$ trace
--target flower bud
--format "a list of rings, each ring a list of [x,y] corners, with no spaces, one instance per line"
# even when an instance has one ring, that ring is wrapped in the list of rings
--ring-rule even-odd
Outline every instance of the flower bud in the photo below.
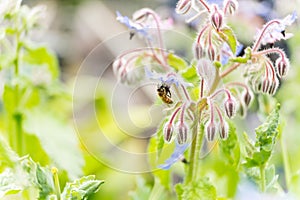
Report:
[[[122,57],[120,58],[118,58],[114,61],[112,67],[113,65],[113,72],[116,76],[118,75],[120,70],[121,70],[122,66],[123,66],[128,62]]]
[[[215,136],[216,129],[215,125],[213,121],[211,121],[206,127],[206,134],[208,141],[213,141]]]
[[[196,42],[194,45],[194,55],[197,60],[202,59],[200,58],[204,57],[204,51],[203,46],[199,43]]]
[[[224,120],[220,125],[220,129],[219,134],[220,132],[220,137],[221,139],[225,139],[228,138],[228,126],[226,122]]]
[[[224,105],[226,113],[226,115],[230,118],[232,118],[234,116],[236,108],[235,109],[236,105],[235,107],[235,102],[232,98],[228,98],[225,102]]]
[[[214,28],[218,31],[219,31],[223,24],[223,15],[222,11],[219,10],[217,6],[218,5],[214,5],[214,11],[212,13],[211,18],[211,22]]]
[[[166,142],[170,142],[172,138],[173,132],[173,127],[172,123],[167,123],[169,124],[165,125],[164,130],[163,134],[164,132],[164,138]]]
[[[207,52],[208,58],[212,61],[214,61],[216,58],[216,51],[213,45],[209,45],[208,50],[207,48]]]
[[[268,92],[270,95],[274,95],[276,93],[279,83],[278,84],[278,79],[276,78],[271,82],[270,87]]]
[[[190,10],[191,6],[191,0],[179,0],[176,6],[176,12],[179,14],[184,14],[188,12]]]
[[[287,74],[289,67],[289,61],[286,59],[281,57],[282,58],[278,58],[276,61],[275,65],[277,69],[277,73],[279,77],[283,77]]]
[[[228,13],[232,15],[235,13],[238,8],[238,2],[235,0],[225,0],[223,4],[224,6],[224,10],[225,8],[224,13],[226,14]]]
[[[252,96],[249,90],[245,90],[245,91],[242,95],[243,102],[244,102],[247,107],[250,105],[252,98]]]
[[[268,78],[266,76],[262,82],[261,91],[264,93],[269,93],[270,88],[271,84],[271,80]]]
[[[187,142],[187,140],[188,128],[185,123],[181,122],[180,122],[178,126],[178,131],[177,138],[178,144],[182,145],[183,144]]]

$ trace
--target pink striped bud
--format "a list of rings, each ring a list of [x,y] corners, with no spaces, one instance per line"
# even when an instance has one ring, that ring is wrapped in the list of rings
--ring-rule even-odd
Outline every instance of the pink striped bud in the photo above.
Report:
[[[224,13],[226,14],[228,13],[232,15],[238,10],[238,2],[235,0],[226,0],[223,2],[224,8]]]
[[[252,99],[252,95],[249,90],[245,90],[243,94],[242,95],[243,102],[244,102],[247,107],[250,105]]]
[[[231,99],[233,98],[229,98],[225,101],[224,105],[226,113],[226,115],[230,118],[232,118],[235,114],[236,109],[236,105],[234,104],[236,104],[235,100]]]
[[[203,56],[204,58],[204,51],[203,46],[199,43],[195,43],[194,46],[193,50],[194,48],[194,57],[198,60],[202,58]]]
[[[164,133],[163,131],[164,135],[164,138],[166,142],[170,142],[172,138],[173,134],[173,127],[172,123],[167,123],[169,124],[166,124],[164,128]]]
[[[267,77],[266,76],[262,82],[261,89],[261,91],[264,93],[268,93],[270,89],[271,84],[271,80]]]
[[[214,28],[218,31],[219,31],[223,24],[223,15],[222,11],[220,11],[217,6],[218,5],[213,5],[214,12],[213,10],[211,17],[211,22]]]
[[[228,127],[227,122],[223,121],[224,122],[220,123],[220,132],[219,130],[220,138],[223,139],[227,139],[228,137]]]
[[[207,48],[207,52],[208,58],[212,61],[214,61],[216,58],[216,51],[214,46],[213,45],[209,45],[208,50]]]
[[[182,145],[183,144],[187,142],[188,128],[185,123],[181,122],[180,122],[178,126],[178,130],[177,139],[178,144]]]
[[[276,92],[279,85],[278,79],[276,78],[273,80],[272,81],[270,85],[269,91],[267,92],[271,95],[274,95]]]
[[[275,65],[277,69],[277,73],[279,77],[283,77],[286,76],[287,73],[290,65],[288,59],[280,57],[280,58],[277,59]]]
[[[216,127],[213,121],[211,121],[206,127],[206,134],[208,141],[213,141],[215,136],[216,131]]]
[[[119,58],[118,58],[114,61],[112,67],[113,65],[113,71],[116,76],[119,75],[121,69],[122,71],[123,67],[127,62],[123,57]]]
[[[191,0],[179,0],[176,6],[176,9],[175,9],[178,14],[185,14],[190,10],[191,6]]]

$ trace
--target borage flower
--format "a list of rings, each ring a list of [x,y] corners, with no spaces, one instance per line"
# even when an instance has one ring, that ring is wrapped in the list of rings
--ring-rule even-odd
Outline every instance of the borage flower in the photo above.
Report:
[[[188,143],[181,145],[180,146],[177,142],[175,148],[175,149],[170,158],[169,158],[164,162],[165,163],[160,165],[157,167],[165,170],[168,170],[172,165],[182,158],[183,158],[183,154],[185,151],[189,146],[189,144]]]
[[[146,39],[151,39],[151,38],[148,32],[148,27],[143,26],[142,24],[133,22],[133,21],[126,16],[122,16],[120,12],[118,11],[115,13],[117,14],[117,18],[116,19],[121,23],[127,26],[132,32],[132,34],[137,33],[143,37],[148,38]],[[131,37],[134,35],[129,36]]]
[[[265,45],[269,43],[274,43],[283,39],[285,40],[290,38],[294,35],[291,33],[286,33],[285,31],[287,26],[289,26],[293,23],[294,23],[297,18],[297,15],[295,11],[293,13],[280,20],[281,19],[275,19],[270,21],[266,24],[264,26],[261,30],[260,29],[255,37],[256,38],[256,42],[253,48],[254,51],[258,50],[259,45]]]

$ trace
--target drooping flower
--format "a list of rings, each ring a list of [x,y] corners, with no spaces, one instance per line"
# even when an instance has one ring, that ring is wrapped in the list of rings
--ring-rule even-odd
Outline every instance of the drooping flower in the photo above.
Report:
[[[262,34],[262,38],[260,40],[260,44],[265,45],[269,43],[275,43],[275,42],[283,39],[285,40],[290,38],[294,35],[291,33],[286,33],[286,27],[289,26],[296,21],[297,17],[297,15],[295,11],[293,13],[280,20],[281,19],[272,20],[269,22],[259,31],[258,32],[255,38],[259,39],[260,38]]]
[[[117,14],[117,18],[116,19],[121,23],[125,25],[132,31],[135,33],[137,33],[146,38],[150,39],[150,36],[148,32],[148,27],[146,27],[141,24],[133,22],[133,21],[126,16],[122,16],[120,12],[118,11],[115,13]]]
[[[175,149],[170,158],[167,159],[164,163],[164,164],[158,166],[159,168],[167,170],[175,163],[180,159],[185,151],[189,146],[189,145],[190,144],[186,143],[182,145],[178,145],[180,144],[176,143]]]

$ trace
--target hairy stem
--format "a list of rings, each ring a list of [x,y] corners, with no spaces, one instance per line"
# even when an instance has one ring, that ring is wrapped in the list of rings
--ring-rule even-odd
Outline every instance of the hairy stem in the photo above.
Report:
[[[260,169],[260,182],[261,180],[260,184],[262,185],[260,185],[262,193],[263,192],[265,192],[266,183],[265,180],[265,165],[261,165],[259,169]]]

